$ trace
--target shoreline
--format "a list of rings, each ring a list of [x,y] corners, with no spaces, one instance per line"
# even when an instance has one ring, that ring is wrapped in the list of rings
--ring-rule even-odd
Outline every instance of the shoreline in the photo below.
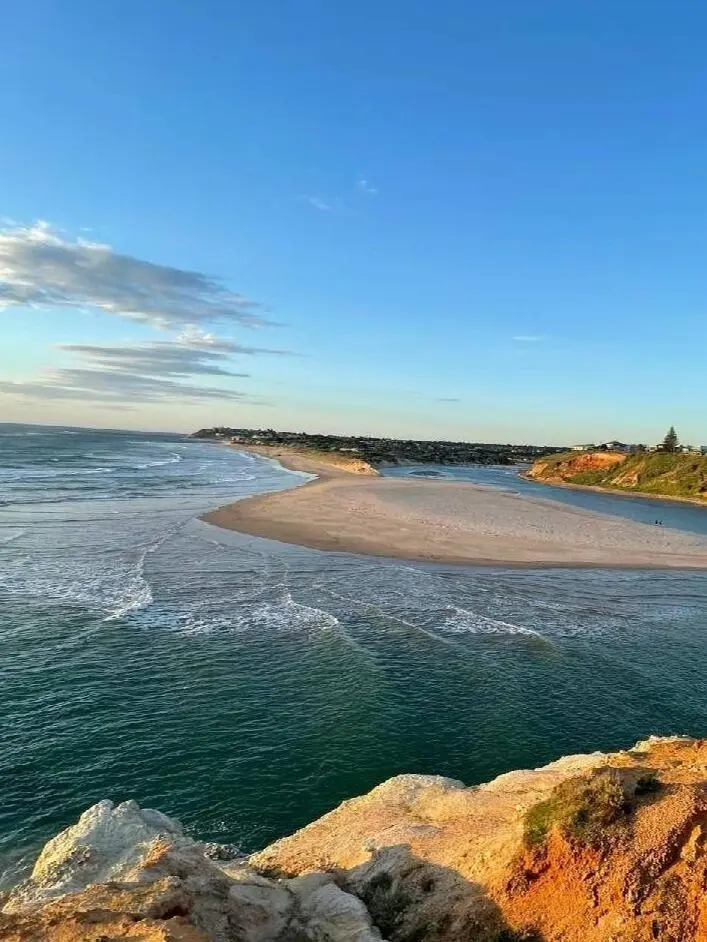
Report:
[[[652,500],[663,503],[686,504],[707,509],[707,501],[694,498],[653,494],[648,492],[627,490],[619,488],[604,487],[600,485],[587,485],[557,480],[549,480],[533,477],[528,472],[518,475],[528,482],[545,485],[551,487],[555,487],[631,498],[632,497]]]
[[[707,569],[707,539],[668,528],[662,529],[565,505],[552,500],[518,495],[469,483],[425,479],[385,478],[375,473],[348,470],[346,463],[275,447],[244,448],[231,445],[238,450],[279,461],[288,470],[314,474],[318,477],[287,490],[249,497],[201,515],[204,522],[253,536],[317,550],[427,563],[542,568]]]
[[[227,443],[226,447],[252,455],[276,461],[287,470],[317,475],[319,479],[326,480],[334,477],[347,476],[380,477],[379,472],[366,462],[358,458],[347,459],[340,456],[327,456],[323,453],[301,450],[285,446],[253,445],[244,445]],[[304,482],[309,485],[315,482]]]

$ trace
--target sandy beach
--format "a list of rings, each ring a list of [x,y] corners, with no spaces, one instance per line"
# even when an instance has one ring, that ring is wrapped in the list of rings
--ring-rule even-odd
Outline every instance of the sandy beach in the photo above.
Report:
[[[468,483],[431,480],[407,480],[379,477],[360,461],[347,471],[346,459],[332,461],[283,449],[262,447],[256,453],[276,459],[288,468],[318,475],[317,479],[290,490],[243,500],[207,513],[202,519],[208,523],[260,537],[317,549],[402,559],[453,563],[636,568],[707,568],[707,540],[696,535],[589,512],[550,501],[520,496]]]

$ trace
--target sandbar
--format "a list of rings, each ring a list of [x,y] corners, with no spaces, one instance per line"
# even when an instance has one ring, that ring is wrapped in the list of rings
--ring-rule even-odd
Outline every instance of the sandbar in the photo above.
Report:
[[[707,569],[707,537],[579,509],[557,502],[468,483],[437,479],[388,478],[379,476],[365,462],[298,452],[292,449],[260,447],[239,449],[276,459],[287,468],[318,475],[316,479],[285,491],[243,499],[205,514],[201,519],[208,523],[254,536],[315,549],[417,561],[463,564],[575,567]]]

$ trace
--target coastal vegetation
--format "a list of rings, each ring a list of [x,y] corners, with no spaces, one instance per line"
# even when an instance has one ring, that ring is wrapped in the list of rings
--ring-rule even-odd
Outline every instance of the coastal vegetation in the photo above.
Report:
[[[563,452],[544,456],[535,462],[529,473],[529,478],[550,483],[562,483],[603,488],[653,496],[707,501],[707,455],[689,454],[666,450],[652,453],[627,454],[616,452]]]
[[[626,821],[627,817],[634,809],[636,798],[656,793],[661,786],[654,772],[642,773],[638,778],[621,776],[619,770],[608,769],[591,775],[584,775],[569,779],[559,785],[549,798],[531,807],[526,814],[524,822],[524,844],[530,848],[543,845],[553,828],[557,828],[567,840],[598,847],[607,840],[615,826]]]
[[[534,461],[542,455],[564,450],[548,446],[391,439],[365,436],[348,436],[279,431],[271,429],[239,429],[227,427],[215,427],[198,430],[192,438],[223,440],[246,446],[283,446],[320,454],[340,454],[348,458],[357,457],[373,466],[426,463],[457,465],[464,464],[508,465]]]

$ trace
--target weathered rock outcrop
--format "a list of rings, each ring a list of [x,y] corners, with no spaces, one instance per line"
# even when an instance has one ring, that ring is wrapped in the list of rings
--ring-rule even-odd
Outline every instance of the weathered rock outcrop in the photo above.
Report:
[[[602,476],[612,473],[621,465],[626,462],[628,456],[624,453],[595,451],[597,452],[578,452],[562,453],[538,459],[527,472],[527,476],[533,479],[555,483],[562,482],[571,482],[578,476],[589,473],[596,473]]]
[[[381,942],[363,901],[340,888],[329,875],[323,873],[286,880],[268,878],[241,862],[215,862],[205,857],[204,846],[187,838],[179,824],[158,812],[141,808],[133,801],[116,806],[104,800],[85,812],[77,822],[48,843],[40,854],[29,879],[7,894],[0,917],[0,938],[12,942],[43,940],[101,942],[114,939],[167,940],[174,942],[308,942]]]
[[[523,939],[550,942],[684,942],[707,939],[707,744],[700,739],[652,739],[627,752],[566,757],[539,770],[512,772],[476,788],[442,777],[406,775],[394,778],[244,861],[214,861],[170,819],[129,802],[116,806],[100,802],[44,848],[29,879],[6,895],[0,920],[0,939],[16,942],[139,939],[145,942],[349,942],[506,942]]]
[[[707,455],[666,453],[662,452],[630,455],[614,452],[591,451],[563,453],[545,456],[537,460],[528,472],[527,477],[546,483],[588,487],[647,496],[702,502],[707,499]]]

